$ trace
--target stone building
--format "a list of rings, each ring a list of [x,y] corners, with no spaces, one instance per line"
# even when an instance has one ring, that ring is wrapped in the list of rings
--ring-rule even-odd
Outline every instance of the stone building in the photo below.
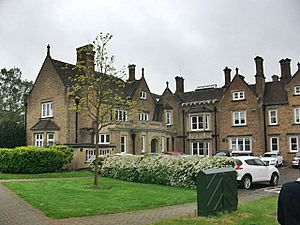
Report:
[[[100,135],[101,155],[109,152],[134,154],[157,153],[164,151],[180,151],[188,154],[205,156],[212,155],[217,151],[231,151],[236,154],[260,155],[267,151],[281,151],[286,162],[290,163],[295,152],[300,150],[299,142],[300,136],[300,66],[298,62],[298,71],[292,75],[290,65],[290,59],[284,59],[280,60],[281,76],[272,75],[272,81],[266,82],[263,65],[263,58],[258,56],[254,59],[256,69],[255,84],[248,84],[237,68],[235,74],[231,80],[231,69],[225,67],[224,72],[225,83],[223,87],[218,87],[211,85],[199,87],[194,91],[185,92],[184,87],[184,77],[175,76],[176,88],[174,93],[170,90],[168,81],[165,89],[161,95],[153,94],[147,84],[144,68],[140,76],[136,75],[135,65],[129,65],[125,91],[126,95],[136,102],[136,109],[134,114],[124,117],[122,123],[110,126],[102,130]],[[47,55],[30,93],[26,98],[26,131],[27,145],[49,146],[55,144],[67,144],[75,148],[75,159],[72,163],[72,168],[83,168],[87,160],[94,155],[95,137],[93,123],[84,112],[75,112],[69,109],[70,105],[74,103],[74,99],[70,94],[70,77],[74,76],[74,65],[53,59],[50,55],[50,47],[48,46]],[[77,60],[84,60],[93,59],[93,52],[81,55],[82,47],[77,49]]]

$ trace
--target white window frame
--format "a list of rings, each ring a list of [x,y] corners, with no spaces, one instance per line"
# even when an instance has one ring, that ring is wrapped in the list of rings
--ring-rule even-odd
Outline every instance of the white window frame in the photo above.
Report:
[[[279,142],[279,137],[270,137],[270,151],[279,151],[279,145],[280,147]],[[275,148],[273,147],[276,146]]]
[[[245,91],[234,91],[232,94],[232,99],[233,101],[244,100],[245,98]]]
[[[247,111],[236,111],[232,112],[232,122],[233,126],[243,126],[247,125],[246,112]],[[244,123],[243,121],[244,119]]]
[[[147,99],[147,93],[144,91],[140,91],[140,99]]]
[[[194,141],[192,142],[191,143],[191,151],[192,155],[203,156],[209,156],[210,152],[210,149],[209,144],[211,144],[207,141]],[[202,153],[204,154],[199,154]]]
[[[139,115],[139,120],[142,121],[149,121],[149,113],[147,112],[140,112]]]
[[[99,136],[99,143],[97,144],[110,144],[110,134],[106,133],[100,133]],[[94,143],[96,143],[96,134],[94,137]]]
[[[91,150],[89,149],[87,150],[86,151],[86,158],[85,156],[86,160],[86,161],[90,161],[88,160],[95,158],[95,150]]]
[[[278,125],[277,110],[278,109],[271,109],[267,112],[269,112],[269,125]]]
[[[127,153],[127,137],[128,136],[124,135],[120,137],[120,152],[123,153]]]
[[[54,132],[50,132],[46,134],[47,146],[51,146],[55,144],[55,133]],[[51,137],[50,139],[50,135],[53,135],[52,139]]]
[[[251,153],[252,151],[252,138],[250,137],[230,137],[229,140],[229,147],[232,152],[237,153]]]
[[[35,146],[42,147],[44,147],[44,134],[42,133],[35,133],[34,136],[34,140]]]
[[[166,119],[165,117],[166,121],[166,125],[172,125],[172,112],[170,111],[166,111],[165,115]]]
[[[294,108],[294,123],[296,124],[300,124],[300,107],[296,107],[298,108]]]
[[[141,138],[141,152],[144,153],[145,151],[145,135],[142,135]]]
[[[209,130],[210,128],[209,119],[210,115],[206,113],[201,113],[203,114],[192,115],[190,116],[191,130],[194,131],[200,131]]]
[[[298,152],[299,150],[299,137],[297,136],[290,136],[289,139],[289,146],[290,152]],[[293,143],[292,143],[292,139],[294,139],[297,141]]]
[[[116,120],[119,121],[126,121],[128,120],[127,115],[127,111],[123,109],[116,109],[115,113],[116,111]]]
[[[41,118],[46,118],[53,117],[53,102],[43,102],[41,105]]]
[[[296,95],[300,95],[300,85],[298,85],[294,87],[294,94]]]

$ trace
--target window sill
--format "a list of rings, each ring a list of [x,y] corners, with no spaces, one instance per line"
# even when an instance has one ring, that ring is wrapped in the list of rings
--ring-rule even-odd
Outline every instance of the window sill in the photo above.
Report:
[[[243,125],[232,125],[232,127],[238,127],[236,128],[241,127],[247,127],[247,124]]]
[[[268,127],[278,127],[280,125],[278,124],[269,124]]]
[[[235,102],[246,101],[245,97],[244,99],[231,99],[231,102]]]

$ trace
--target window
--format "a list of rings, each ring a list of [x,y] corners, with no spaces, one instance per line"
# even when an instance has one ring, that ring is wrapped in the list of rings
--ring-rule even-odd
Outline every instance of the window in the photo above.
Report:
[[[121,150],[122,153],[126,153],[127,147],[127,137],[125,136],[121,136],[120,144]]]
[[[141,152],[144,153],[145,151],[145,135],[142,135],[141,140]]]
[[[269,125],[276,125],[278,124],[277,117],[277,110],[275,109],[273,110],[269,110]]]
[[[44,135],[42,134],[35,134],[34,138],[35,136],[35,146],[43,147],[44,146],[43,142],[44,144]]]
[[[208,156],[209,154],[209,142],[201,141],[197,142],[192,142],[192,155],[204,156]]]
[[[300,86],[295,86],[294,89],[294,94],[296,95],[300,95]]]
[[[146,96],[147,93],[144,91],[140,91],[140,99],[146,99],[147,98],[147,94]]]
[[[95,150],[86,150],[86,161],[90,161],[88,160],[95,158]]]
[[[166,125],[172,125],[171,115],[172,117],[172,115],[170,111],[166,111],[166,115],[165,113],[166,119]]]
[[[295,124],[300,124],[300,107],[296,108],[294,110],[294,120]]]
[[[53,117],[53,102],[44,102],[46,103],[42,103],[42,107],[41,118],[44,118]]]
[[[241,100],[245,99],[245,96],[244,91],[236,91],[232,93],[232,100]]]
[[[54,145],[54,133],[47,133],[47,146],[50,146]]]
[[[241,126],[246,125],[246,111],[236,111],[238,112],[233,112],[232,115],[233,122],[233,126]]]
[[[139,120],[142,121],[148,121],[149,119],[149,113],[145,112],[140,112],[139,115]]]
[[[191,130],[209,130],[209,114],[202,114],[195,116],[191,116]]]
[[[251,137],[232,137],[229,142],[231,151],[234,152],[252,152]]]
[[[288,139],[290,139],[290,151],[293,152],[297,152],[299,151],[298,144],[298,136],[292,136]]]
[[[273,151],[279,151],[279,137],[270,137],[270,150]]]
[[[120,109],[116,109],[116,120],[119,121],[127,121],[127,112],[124,110]]]
[[[108,134],[99,134],[99,144],[109,144],[110,142],[110,135]],[[96,143],[96,135],[95,138],[94,143]]]

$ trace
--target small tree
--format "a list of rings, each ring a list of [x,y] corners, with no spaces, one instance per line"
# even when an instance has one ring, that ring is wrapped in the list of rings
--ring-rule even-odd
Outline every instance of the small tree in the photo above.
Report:
[[[86,112],[93,122],[95,127],[96,142],[95,147],[95,162],[94,187],[98,189],[99,183],[99,134],[102,129],[107,126],[117,124],[124,120],[127,116],[127,112],[131,110],[133,103],[132,101],[128,99],[124,92],[124,89],[126,84],[121,78],[124,74],[124,70],[117,71],[114,66],[114,56],[109,56],[107,49],[107,45],[113,36],[110,34],[101,34],[93,40],[93,45],[88,45],[81,48],[79,54],[83,55],[82,59],[78,60],[76,66],[76,74],[74,78],[72,78],[73,84],[71,89],[76,103],[72,108],[77,111]],[[96,66],[96,73],[94,70],[94,66]],[[89,55],[91,57],[85,57]],[[116,109],[118,109],[117,114]]]

